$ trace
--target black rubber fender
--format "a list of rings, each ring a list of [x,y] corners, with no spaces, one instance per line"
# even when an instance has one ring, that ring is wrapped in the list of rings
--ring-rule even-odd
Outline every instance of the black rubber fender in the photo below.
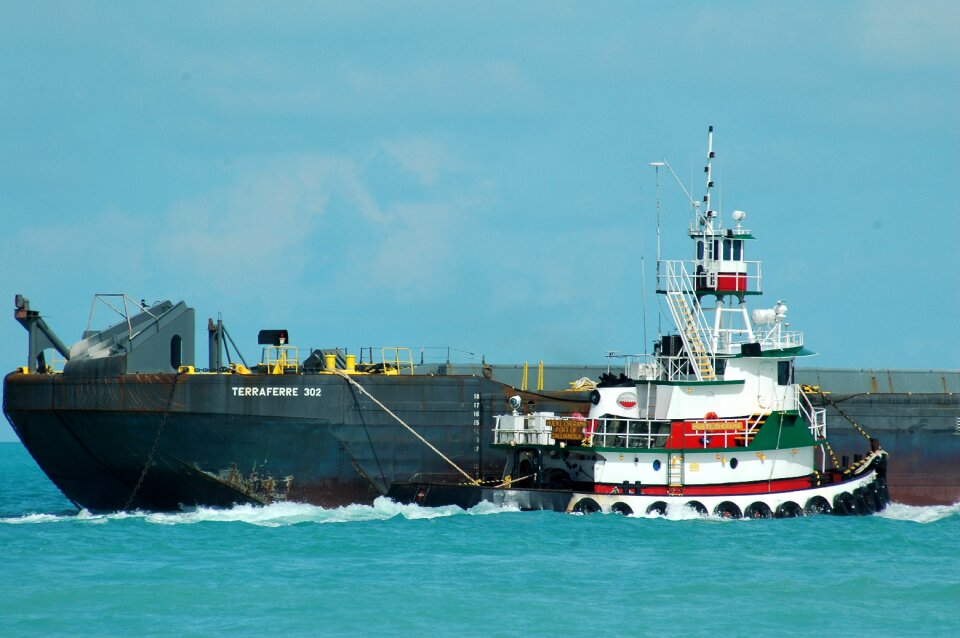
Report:
[[[596,513],[601,511],[601,507],[593,498],[586,497],[577,502],[574,506],[571,511],[575,513],[588,514]]]
[[[852,493],[853,505],[853,514],[860,516],[865,516],[873,513],[868,509],[868,505],[862,491],[862,488],[858,488]]]
[[[615,502],[611,507],[611,512],[623,515],[625,516],[629,516],[633,514],[633,510],[628,504],[621,502]]]
[[[856,489],[854,493],[855,499],[858,497],[863,501],[867,516],[868,515],[872,515],[878,511],[877,504],[874,492],[870,489],[869,485]]]
[[[833,500],[833,514],[841,516],[846,516],[854,514],[854,504],[852,495],[848,492],[843,492],[836,495]]]
[[[667,504],[663,501],[657,501],[649,505],[646,509],[646,515],[653,515],[664,516],[667,511]]]
[[[833,512],[833,508],[828,500],[825,497],[817,495],[810,498],[805,505],[804,510],[807,515],[832,514]]]
[[[742,518],[742,512],[739,506],[730,501],[723,501],[714,508],[713,515],[723,518],[738,519]]]
[[[775,518],[792,518],[802,516],[804,515],[804,509],[800,507],[800,505],[792,501],[788,501],[780,504],[777,508],[774,514]]]
[[[773,514],[770,508],[766,503],[758,501],[750,504],[746,509],[744,513],[744,517],[757,519],[764,518],[772,518]]]

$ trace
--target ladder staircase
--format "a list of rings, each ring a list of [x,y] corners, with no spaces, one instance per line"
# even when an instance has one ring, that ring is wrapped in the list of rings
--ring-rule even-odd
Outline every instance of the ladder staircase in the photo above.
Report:
[[[675,453],[669,453],[668,457],[667,472],[667,494],[675,496],[683,495],[684,465],[684,455],[681,451]]]
[[[695,369],[698,380],[715,380],[716,376],[712,358],[705,348],[701,334],[698,328],[694,313],[690,308],[684,294],[678,291],[670,291],[667,295],[668,300],[676,316],[686,349]],[[699,303],[696,310],[699,311]]]
[[[665,294],[671,313],[680,335],[696,379],[700,381],[716,380],[716,372],[714,364],[714,345],[693,281],[682,261],[663,261],[666,288],[660,291]]]

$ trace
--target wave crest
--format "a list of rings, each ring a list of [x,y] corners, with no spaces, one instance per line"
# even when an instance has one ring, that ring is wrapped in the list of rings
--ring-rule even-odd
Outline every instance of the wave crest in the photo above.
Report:
[[[380,521],[400,517],[410,520],[423,520],[463,515],[480,516],[520,511],[517,507],[495,505],[485,501],[466,511],[457,506],[429,507],[400,504],[381,496],[371,505],[351,505],[329,508],[299,503],[277,503],[265,506],[239,505],[229,508],[196,507],[177,512],[160,513],[135,511],[94,514],[84,509],[76,512],[54,514],[50,513],[32,513],[14,517],[0,518],[0,524],[16,525],[72,522],[82,524],[100,524],[131,519],[140,519],[147,523],[159,525],[176,525],[206,523],[243,523],[265,527],[278,527],[301,524],[317,524]],[[893,502],[882,512],[876,515],[885,519],[926,524],[960,515],[960,502],[952,505],[913,506]],[[703,518],[690,508],[672,508],[662,518],[656,514],[634,514],[632,518],[660,518],[673,521],[683,521]]]

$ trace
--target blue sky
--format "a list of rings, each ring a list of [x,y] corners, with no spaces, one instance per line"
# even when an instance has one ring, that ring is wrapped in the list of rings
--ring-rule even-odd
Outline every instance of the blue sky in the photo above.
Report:
[[[804,331],[810,348],[821,354],[807,365],[847,367],[959,368],[960,345],[953,331],[960,290],[957,200],[960,96],[960,6],[953,2],[881,2],[343,3],[0,3],[0,301],[0,367],[6,371],[26,362],[26,334],[11,316],[13,294],[23,292],[67,343],[80,339],[96,292],[125,292],[138,299],[184,299],[196,308],[201,324],[219,311],[248,358],[257,358],[256,330],[283,326],[301,346],[453,346],[485,354],[490,362],[603,363],[605,351],[642,352],[644,309],[652,341],[657,322],[652,277],[654,269],[654,176],[648,162],[666,157],[699,196],[707,125],[715,125],[722,212],[743,209],[758,238],[749,257],[764,259],[764,307],[785,298],[793,328]],[[663,179],[664,256],[689,258],[684,197]]]

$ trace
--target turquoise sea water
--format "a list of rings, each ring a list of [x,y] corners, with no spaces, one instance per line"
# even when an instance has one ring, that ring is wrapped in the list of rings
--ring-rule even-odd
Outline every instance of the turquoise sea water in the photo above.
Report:
[[[292,504],[224,510],[199,509],[172,514],[92,514],[76,511],[38,469],[21,444],[0,444],[0,636],[133,635],[327,636],[352,635],[424,636],[673,635],[960,635],[960,506],[915,508],[894,504],[882,515],[865,518],[816,517],[785,520],[654,519],[507,511],[483,506],[467,513],[455,508],[428,509],[389,503],[333,509]]]

